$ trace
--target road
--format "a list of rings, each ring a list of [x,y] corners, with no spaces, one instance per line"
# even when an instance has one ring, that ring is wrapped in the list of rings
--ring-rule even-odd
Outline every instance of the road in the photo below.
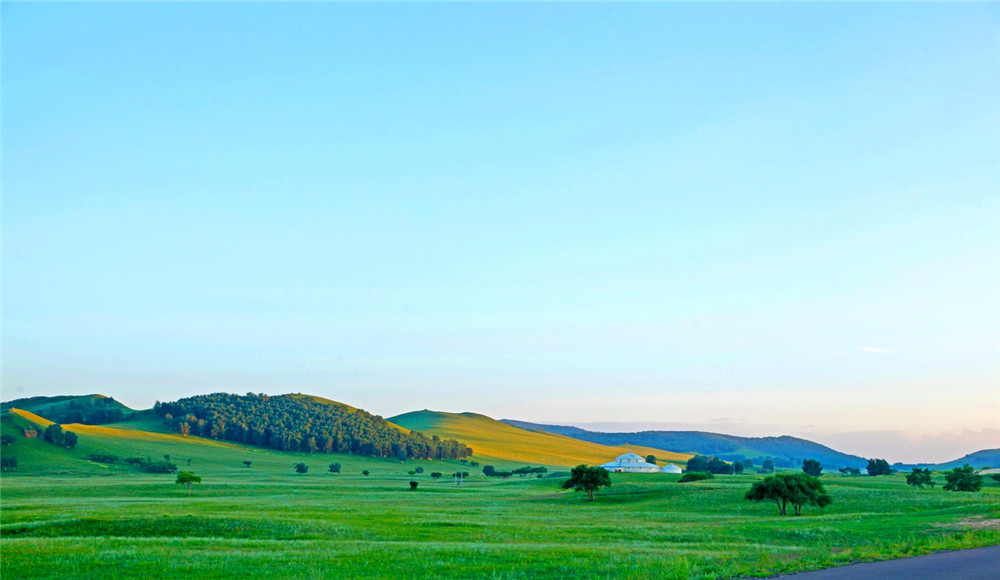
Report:
[[[910,580],[952,579],[969,580],[1000,580],[1000,545],[981,548],[955,551],[879,562],[857,564],[817,571],[780,576],[780,578],[793,578],[797,580],[857,580],[861,579]]]

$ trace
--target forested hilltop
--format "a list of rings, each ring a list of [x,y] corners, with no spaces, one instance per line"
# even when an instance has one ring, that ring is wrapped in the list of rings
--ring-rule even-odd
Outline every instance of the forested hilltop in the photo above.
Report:
[[[216,393],[185,398],[166,403],[157,402],[154,409],[168,427],[184,435],[196,435],[288,451],[335,453],[350,453],[364,456],[433,459],[454,459],[472,455],[472,448],[452,439],[429,438],[418,432],[404,430],[379,416],[338,403],[301,395],[270,396],[250,393],[243,395]]]

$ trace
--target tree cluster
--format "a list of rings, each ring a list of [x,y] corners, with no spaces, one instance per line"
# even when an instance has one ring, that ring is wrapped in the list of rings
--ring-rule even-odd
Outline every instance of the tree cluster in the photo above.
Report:
[[[75,447],[78,442],[78,438],[76,434],[70,431],[64,431],[60,425],[54,423],[46,428],[43,435],[44,440],[50,443],[69,448]]]
[[[713,479],[714,475],[708,472],[687,472],[679,479],[678,483],[683,483],[706,480]]]
[[[563,483],[563,489],[573,489],[577,491],[584,491],[588,493],[590,501],[594,501],[594,492],[602,487],[611,486],[609,471],[601,467],[593,467],[585,465],[579,465],[571,470],[571,477]]]
[[[913,468],[906,476],[906,484],[920,488],[927,486],[932,487],[936,484],[932,479],[930,469]]]
[[[734,468],[732,464],[728,463],[717,457],[697,455],[688,460],[686,472],[702,472],[716,474],[734,474]]]
[[[802,471],[807,474],[814,477],[818,477],[822,474],[823,468],[822,464],[818,460],[810,459],[804,459],[802,465]]]
[[[0,458],[0,471],[16,471],[18,466],[18,459],[14,456],[5,455]]]
[[[965,464],[961,467],[957,467],[945,473],[946,484],[944,486],[945,491],[972,492],[977,492],[981,490],[983,483],[982,477],[975,468],[968,464]]]
[[[889,463],[884,459],[879,459],[873,458],[868,460],[867,471],[870,476],[891,475],[893,471]]]
[[[418,432],[404,432],[381,417],[344,405],[319,402],[307,397],[292,395],[271,396],[251,393],[244,396],[223,393],[184,398],[171,403],[156,403],[154,408],[169,428],[181,433],[226,440],[279,450],[313,453],[346,453],[377,457],[395,457],[401,460],[414,458],[429,459],[455,459],[472,455],[472,449],[452,439],[429,438]]]
[[[803,507],[807,505],[816,505],[822,508],[830,504],[832,500],[825,490],[819,479],[804,473],[781,473],[766,478],[762,481],[754,484],[744,497],[748,500],[757,501],[769,500],[774,501],[782,516],[786,515],[787,504],[791,504],[795,515],[801,515]]]

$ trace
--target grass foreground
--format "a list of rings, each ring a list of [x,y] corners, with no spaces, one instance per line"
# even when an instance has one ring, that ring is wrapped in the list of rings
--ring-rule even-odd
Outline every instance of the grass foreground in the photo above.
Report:
[[[575,576],[605,578],[721,578],[754,577],[1000,543],[1000,488],[991,482],[979,494],[908,488],[902,475],[876,478],[830,474],[821,477],[835,503],[824,509],[808,508],[802,517],[780,517],[772,504],[746,502],[742,496],[761,475],[719,476],[709,481],[679,485],[676,474],[612,474],[613,484],[589,503],[586,494],[560,490],[568,469],[551,466],[550,477],[502,480],[484,478],[479,470],[456,461],[399,461],[349,456],[282,453],[214,441],[114,427],[81,428],[79,449],[62,450],[41,441],[23,439],[3,450],[23,458],[18,472],[4,473],[0,481],[0,571],[4,578],[247,577],[357,578],[410,577],[538,578]],[[103,465],[85,459],[93,451],[111,451],[121,456],[170,454],[181,469],[193,471],[204,478],[188,497],[186,487],[174,484],[175,475],[148,474],[120,464]],[[460,487],[448,475],[459,469],[471,472]],[[296,474],[291,465],[301,460],[310,466],[309,473]],[[343,473],[327,473],[327,463],[341,462]],[[434,470],[446,475],[437,481],[429,476]],[[423,474],[408,474],[420,466]]]

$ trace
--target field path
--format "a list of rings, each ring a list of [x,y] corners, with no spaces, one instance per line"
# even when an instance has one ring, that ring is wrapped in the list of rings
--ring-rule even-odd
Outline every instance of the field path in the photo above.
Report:
[[[817,571],[780,576],[780,578],[791,578],[807,580],[847,580],[875,578],[890,580],[898,579],[915,580],[948,579],[975,580],[994,580],[1000,577],[1000,546],[988,547],[940,553],[880,562],[857,564]]]

